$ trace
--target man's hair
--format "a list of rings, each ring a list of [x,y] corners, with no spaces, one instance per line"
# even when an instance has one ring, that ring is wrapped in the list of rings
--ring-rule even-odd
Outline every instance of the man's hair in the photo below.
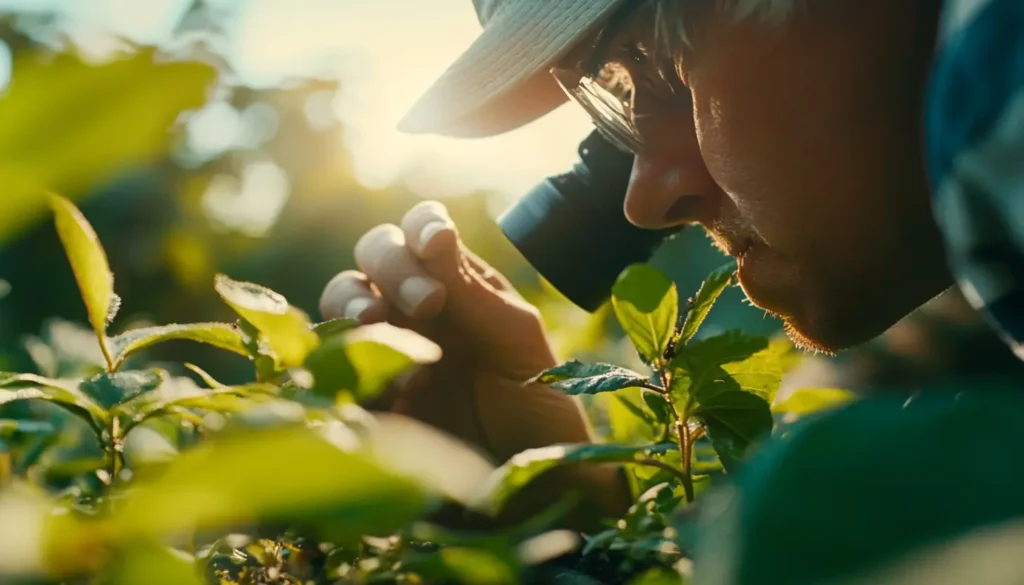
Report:
[[[706,0],[654,0],[656,33],[658,48],[678,62],[689,46],[690,29],[695,19],[696,11],[708,9]],[[786,21],[795,11],[800,0],[714,0],[712,9],[724,12],[737,20],[749,19],[753,18],[765,24],[780,24]]]

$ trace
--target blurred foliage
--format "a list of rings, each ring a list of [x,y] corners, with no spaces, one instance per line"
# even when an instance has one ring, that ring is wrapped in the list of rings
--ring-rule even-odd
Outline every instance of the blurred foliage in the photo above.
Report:
[[[366,411],[360,406],[409,369],[441,360],[441,349],[429,339],[386,323],[363,325],[344,320],[316,324],[277,291],[217,274],[213,288],[235,316],[231,321],[130,329],[114,336],[108,331],[118,312],[107,255],[86,217],[66,198],[50,194],[47,199],[103,359],[98,369],[93,359],[65,377],[0,372],[0,404],[28,404],[30,412],[0,420],[0,578],[49,583],[128,583],[157,581],[174,585],[285,583],[518,583],[570,578],[612,583],[651,579],[680,583],[688,579],[688,512],[714,479],[736,472],[776,424],[770,408],[793,349],[788,343],[733,331],[697,339],[700,323],[731,280],[735,267],[728,265],[707,278],[690,307],[679,308],[677,286],[656,268],[642,264],[627,269],[614,286],[612,301],[617,321],[652,373],[644,374],[608,364],[571,361],[540,374],[537,380],[569,394],[613,394],[636,387],[651,395],[628,410],[642,432],[623,441],[553,445],[520,452],[499,466],[472,447],[408,417]],[[468,513],[497,519],[514,495],[553,467],[604,463],[624,465],[637,500],[623,519],[608,519],[609,529],[584,536],[560,527],[575,504],[572,493],[516,525],[465,532],[434,521],[442,506],[455,504]],[[127,367],[134,352],[185,339],[243,356],[254,382],[228,386],[192,364],[183,364],[207,386],[152,365]],[[785,413],[809,416],[832,404],[804,404]]]

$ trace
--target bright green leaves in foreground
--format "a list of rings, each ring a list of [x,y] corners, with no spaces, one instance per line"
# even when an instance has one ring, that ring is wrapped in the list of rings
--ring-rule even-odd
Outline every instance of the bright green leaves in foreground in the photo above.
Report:
[[[236,281],[224,275],[217,275],[214,285],[215,290],[234,311],[257,329],[278,360],[279,367],[287,368],[300,366],[311,351],[317,347],[319,341],[306,314],[289,304],[283,296],[267,288],[251,283]]]
[[[516,455],[494,472],[472,501],[472,505],[477,509],[490,513],[495,513],[517,492],[539,475],[560,465],[576,463],[591,463],[632,462],[646,455],[663,452],[675,448],[673,444],[638,446],[603,444],[570,444],[566,445],[556,445],[524,451]]]
[[[650,364],[660,363],[674,333],[678,312],[678,294],[675,284],[657,269],[647,265],[635,265],[625,270],[612,288],[612,305],[617,319],[643,359]]]
[[[159,537],[204,528],[226,527],[256,520],[316,521],[327,513],[344,519],[344,529],[353,537],[371,533],[387,534],[421,515],[428,504],[427,494],[417,483],[380,467],[365,452],[347,452],[322,438],[319,434],[303,428],[283,428],[228,436],[202,445],[181,455],[154,481],[136,486],[115,517],[116,532],[127,538],[141,536]]]
[[[366,400],[378,395],[393,378],[416,366],[433,363],[441,359],[441,349],[437,344],[411,331],[398,328],[386,323],[380,323],[347,330],[328,338],[306,358],[305,366],[314,377],[314,392],[332,399],[341,391],[351,391],[358,400]]]
[[[113,289],[113,275],[110,271],[106,255],[92,227],[77,208],[69,200],[52,194],[50,204],[54,214],[55,225],[73,271],[86,307],[89,320],[99,340],[101,348],[108,365],[112,368],[113,361],[106,341],[106,327],[112,319],[119,303]]]

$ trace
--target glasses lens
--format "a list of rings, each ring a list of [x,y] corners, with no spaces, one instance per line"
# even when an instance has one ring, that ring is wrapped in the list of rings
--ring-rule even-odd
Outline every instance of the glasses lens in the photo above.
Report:
[[[627,69],[616,63],[606,63],[596,76],[582,76],[577,72],[573,73],[563,70],[554,70],[555,77],[568,96],[581,105],[593,120],[598,130],[620,150],[635,154],[642,150],[642,141],[632,121],[633,115],[632,107],[633,85]]]

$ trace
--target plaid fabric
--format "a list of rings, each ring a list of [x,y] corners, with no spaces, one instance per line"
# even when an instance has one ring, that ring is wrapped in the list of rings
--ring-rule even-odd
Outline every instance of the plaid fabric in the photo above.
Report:
[[[1024,0],[946,0],[942,37],[927,103],[926,126],[930,175],[935,189],[934,202],[936,218],[945,235],[950,261],[964,295],[975,309],[980,310],[1018,356],[1024,359]]]

